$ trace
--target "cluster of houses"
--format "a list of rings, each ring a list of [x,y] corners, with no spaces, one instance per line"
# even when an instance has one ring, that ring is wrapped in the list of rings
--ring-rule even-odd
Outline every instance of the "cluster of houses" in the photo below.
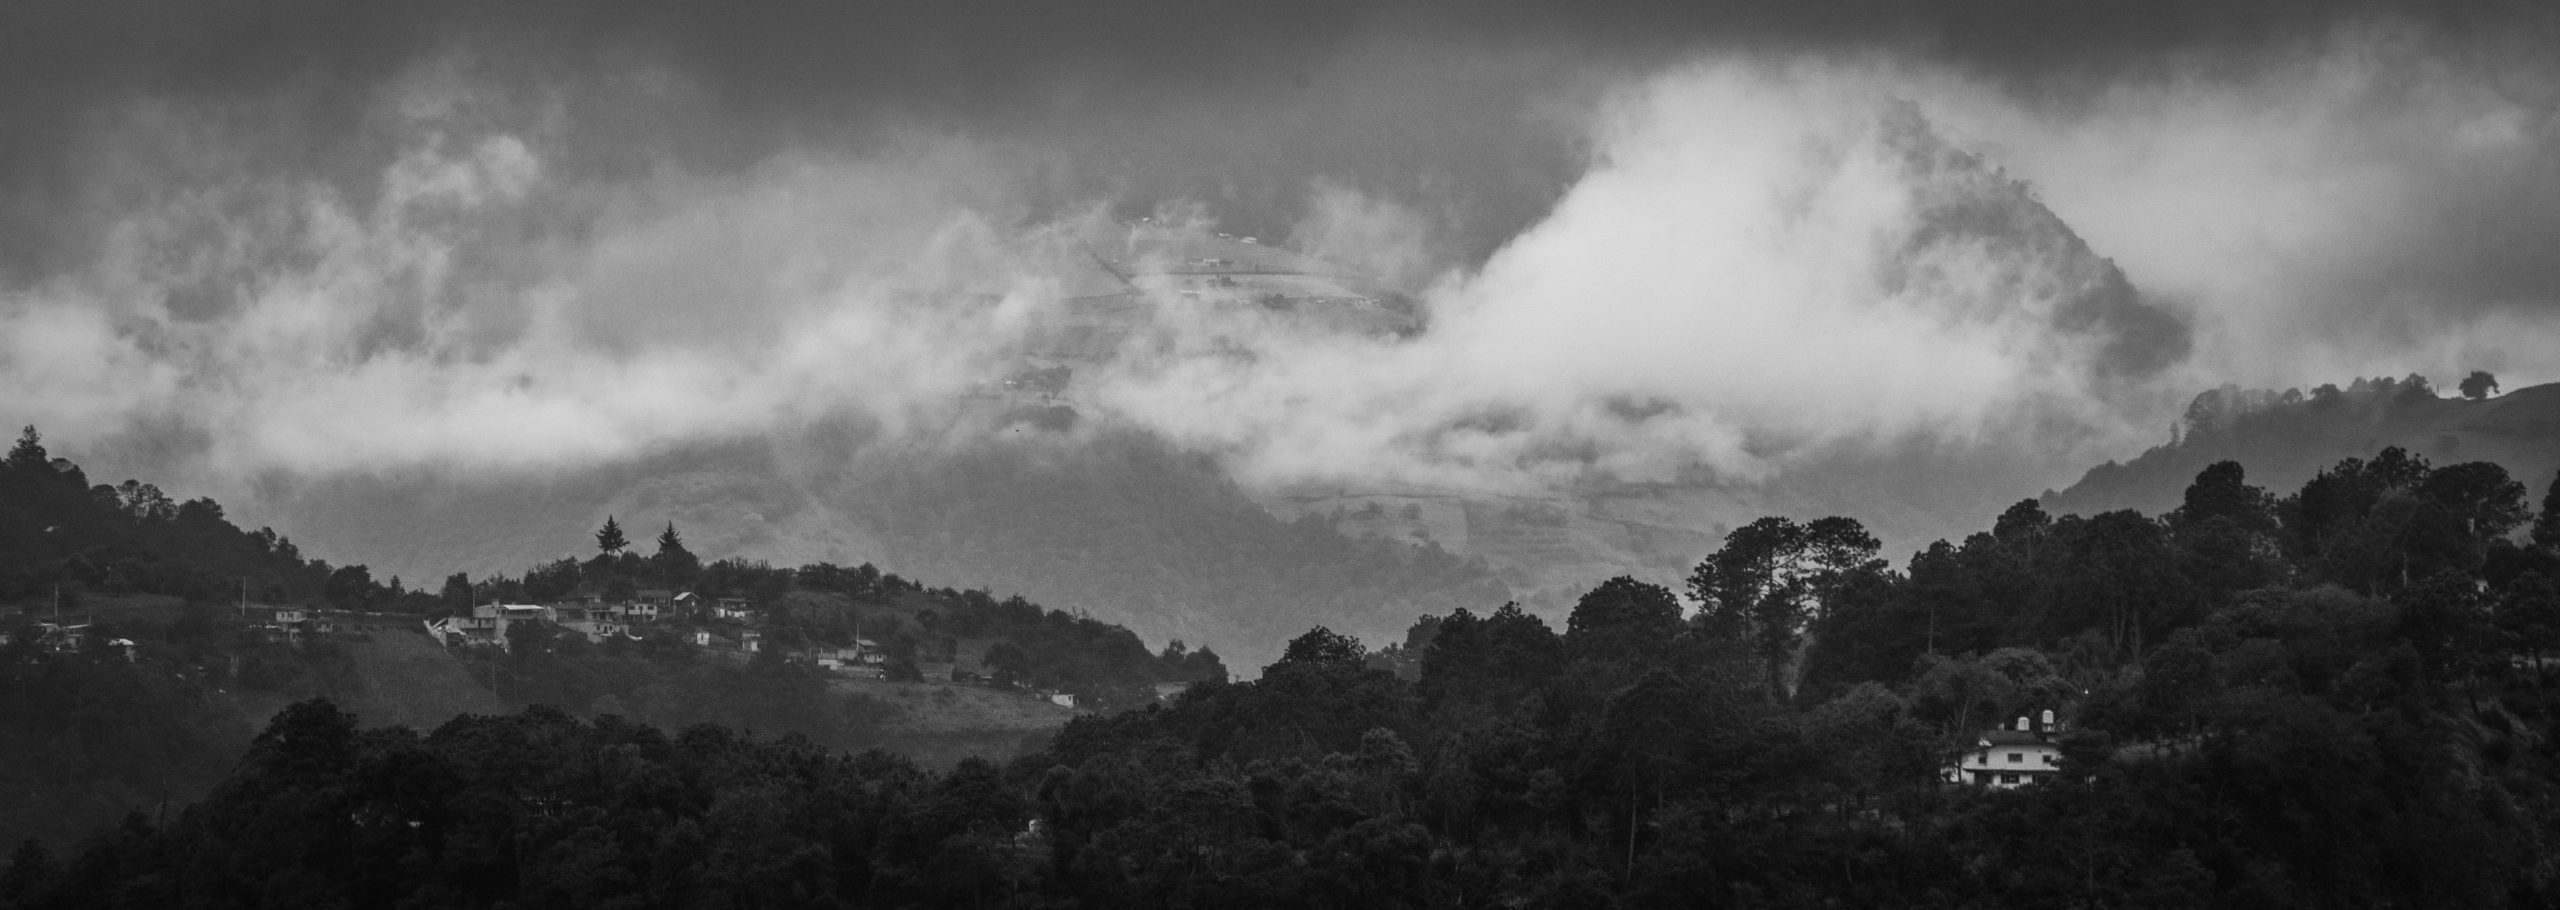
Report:
[[[757,626],[758,614],[752,603],[742,598],[703,598],[690,592],[642,590],[627,602],[588,597],[547,604],[479,604],[466,616],[450,616],[424,621],[427,634],[449,647],[509,648],[511,626],[529,622],[549,624],[598,644],[617,637],[638,642],[651,630],[671,631],[693,646],[715,652],[753,655],[771,647]],[[846,677],[886,678],[888,649],[872,639],[856,637],[850,646],[816,645],[791,650],[785,656]],[[916,660],[916,668],[924,679],[996,686],[996,681],[946,660]],[[1062,707],[1075,708],[1079,702],[1073,693],[1036,688],[1028,694]]]
[[[452,616],[424,621],[427,634],[446,646],[509,648],[509,629],[519,623],[544,623],[600,644],[617,637],[638,642],[651,628],[676,630],[691,645],[709,650],[747,654],[761,653],[768,647],[762,633],[753,627],[758,614],[745,598],[703,598],[692,592],[641,590],[628,600],[614,601],[592,596],[547,604],[477,604],[468,616]],[[875,641],[858,637],[852,647],[820,646],[790,654],[845,676],[884,677],[887,651]]]
[[[40,649],[50,653],[65,653],[76,652],[88,646],[91,624],[86,622],[69,624],[39,621],[29,625],[26,629]],[[106,645],[120,654],[129,662],[136,659],[136,645],[131,639],[114,638],[106,641]],[[15,644],[17,632],[0,629],[0,646]]]

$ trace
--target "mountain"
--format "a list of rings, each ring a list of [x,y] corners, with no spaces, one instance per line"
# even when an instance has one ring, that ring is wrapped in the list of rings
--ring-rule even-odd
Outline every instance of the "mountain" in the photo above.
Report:
[[[1518,482],[1494,489],[1371,478],[1245,482],[1143,420],[1114,417],[1093,393],[1123,359],[1156,356],[1177,337],[1210,349],[1204,356],[1252,363],[1261,339],[1358,338],[1395,343],[1430,339],[1431,317],[1396,288],[1260,239],[1144,220],[1083,226],[1024,246],[1048,298],[1025,307],[1027,329],[998,365],[930,429],[882,429],[839,418],[675,446],[612,462],[492,478],[433,470],[261,481],[257,504],[302,536],[332,541],[332,555],[412,578],[455,569],[511,573],[580,545],[609,514],[644,530],[672,521],[709,550],[775,561],[888,562],[937,582],[969,580],[1125,625],[1147,637],[1212,644],[1259,666],[1290,636],[1316,625],[1391,641],[1411,615],[1518,601],[1553,619],[1594,581],[1623,573],[1674,584],[1731,529],[1763,516],[1862,515],[1895,555],[1971,526],[2085,463],[2086,428],[2035,444],[1862,439],[1836,443],[1754,442],[1777,476],[1742,480],[1690,464],[1657,478],[1624,478],[1592,463],[1522,465]],[[2187,330],[2040,202],[2026,184],[1938,136],[1914,110],[1894,109],[1880,118],[1876,142],[1911,192],[1912,223],[1886,259],[1881,293],[1959,323],[2030,329],[2050,337],[2058,369],[2114,410],[2139,410],[2148,380],[2187,352]],[[1659,409],[1714,413],[1704,400]]]
[[[2090,514],[2122,508],[2155,513],[2177,506],[2184,490],[2205,466],[2228,459],[2245,464],[2250,482],[2275,490],[2291,490],[2345,457],[2370,457],[2382,448],[2397,446],[2439,465],[2482,460],[2500,465],[2538,495],[2560,470],[2560,384],[2539,385],[2480,400],[2438,397],[2418,376],[2402,380],[2361,378],[2344,389],[2326,384],[2309,392],[2246,390],[2228,386],[2200,395],[2190,407],[2178,438],[2128,461],[2103,463],[2063,490],[2046,492],[2040,499],[2049,512]]]

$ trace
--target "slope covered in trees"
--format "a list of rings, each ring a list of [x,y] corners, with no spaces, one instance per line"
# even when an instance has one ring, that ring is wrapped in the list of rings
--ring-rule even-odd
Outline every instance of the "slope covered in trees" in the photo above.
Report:
[[[359,566],[344,574],[321,559],[303,560],[296,544],[267,528],[247,532],[229,523],[220,505],[208,498],[175,502],[154,485],[129,479],[117,485],[93,484],[76,464],[50,456],[34,426],[26,428],[0,466],[0,603],[41,596],[50,600],[61,590],[164,594],[207,602],[249,598],[278,601],[314,597],[334,583],[349,596],[386,597],[390,593]]]
[[[1155,653],[1126,628],[981,590],[933,589],[870,565],[779,568],[742,558],[702,562],[670,523],[641,548],[598,531],[596,556],[537,563],[519,576],[449,576],[432,592],[374,579],[366,568],[302,559],[296,545],[268,531],[241,532],[210,498],[174,504],[152,484],[90,485],[79,466],[50,456],[31,427],[0,467],[0,756],[0,843],[34,836],[62,843],[132,810],[174,809],[205,795],[273,711],[296,700],[327,696],[375,721],[433,727],[458,714],[551,704],[584,716],[610,713],[674,728],[708,720],[800,736],[830,749],[890,748],[937,767],[971,754],[1012,755],[1073,713],[1014,688],[850,683],[791,656],[822,646],[852,647],[856,633],[887,645],[910,680],[921,660],[948,660],[962,641],[983,651],[999,682],[1070,693],[1101,709],[1154,701],[1156,684],[1226,677],[1216,651],[1177,644]],[[559,627],[516,624],[510,649],[444,650],[422,632],[421,620],[488,603],[627,597],[644,586],[747,598],[764,609],[757,624],[767,647],[753,658],[695,647],[686,634],[661,626],[595,643]],[[331,615],[337,631],[287,642],[266,625],[274,608],[366,611]]]
[[[1561,631],[1512,606],[1426,617],[1385,656],[1321,627],[1299,637],[1253,682],[1198,684],[1172,705],[1077,719],[1041,752],[934,774],[880,753],[846,757],[795,738],[761,742],[705,725],[671,735],[608,718],[589,725],[552,711],[458,720],[432,733],[363,731],[333,706],[311,702],[280,716],[213,798],[166,821],[139,816],[59,856],[24,848],[0,875],[0,900],[19,906],[310,904],[524,906],[872,905],[1137,906],[2550,906],[2560,895],[2548,847],[2560,833],[2560,705],[2547,659],[2560,641],[2560,505],[2483,464],[2445,465],[2390,450],[2332,465],[2282,498],[2253,485],[2237,463],[2202,470],[2167,515],[2052,516],[2021,502],[1986,531],[1890,570],[1853,520],[1738,529],[1690,580],[1699,611],[1661,587],[1616,578],[1582,596]],[[2010,792],[1946,784],[1940,770],[1989,726],[2051,708],[2068,724],[2058,778]]]

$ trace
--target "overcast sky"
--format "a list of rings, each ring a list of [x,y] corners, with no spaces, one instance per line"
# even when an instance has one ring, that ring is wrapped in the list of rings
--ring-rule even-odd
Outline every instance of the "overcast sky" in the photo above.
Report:
[[[427,465],[506,470],[573,466],[850,411],[897,435],[935,425],[934,404],[995,369],[1043,292],[1042,246],[1079,222],[1169,212],[1288,242],[1403,281],[1434,315],[1428,335],[1390,349],[1278,333],[1251,360],[1175,354],[1092,377],[1096,406],[1230,456],[1247,475],[1278,481],[1349,473],[1492,486],[1549,483],[1587,469],[1654,478],[1699,465],[1733,479],[1777,477],[1793,453],[1930,440],[2037,452],[2050,472],[2140,450],[2195,391],[2223,382],[2279,387],[2421,371],[2443,385],[2478,367],[2517,385],[2560,377],[2560,11],[2545,3],[1174,3],[1061,0],[1035,3],[10,3],[0,17],[0,415],[117,464],[202,479]]]

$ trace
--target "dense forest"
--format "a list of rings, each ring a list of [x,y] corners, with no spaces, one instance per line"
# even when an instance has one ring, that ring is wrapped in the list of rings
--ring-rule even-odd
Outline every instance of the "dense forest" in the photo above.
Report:
[[[2548,906],[2560,902],[2553,657],[2560,637],[2560,490],[2539,503],[2494,464],[2445,465],[2389,450],[2336,464],[2282,498],[2249,484],[2238,463],[2207,467],[2168,515],[2051,516],[2026,501],[1962,542],[1935,545],[1893,571],[1855,520],[1765,520],[1734,531],[1687,579],[1690,608],[1670,589],[1620,577],[1585,594],[1559,630],[1513,606],[1421,617],[1402,641],[1377,649],[1320,628],[1299,637],[1255,681],[1198,683],[1172,704],[1077,719],[1038,752],[934,773],[882,751],[848,755],[793,736],[765,740],[702,724],[672,734],[607,715],[588,723],[551,709],[458,719],[430,732],[363,730],[336,705],[307,701],[279,716],[210,799],[171,816],[138,815],[58,854],[30,843],[0,871],[0,900],[12,906],[1964,906]],[[1991,726],[2052,708],[2067,722],[2060,775],[2010,792],[1944,783],[1940,769]]]

